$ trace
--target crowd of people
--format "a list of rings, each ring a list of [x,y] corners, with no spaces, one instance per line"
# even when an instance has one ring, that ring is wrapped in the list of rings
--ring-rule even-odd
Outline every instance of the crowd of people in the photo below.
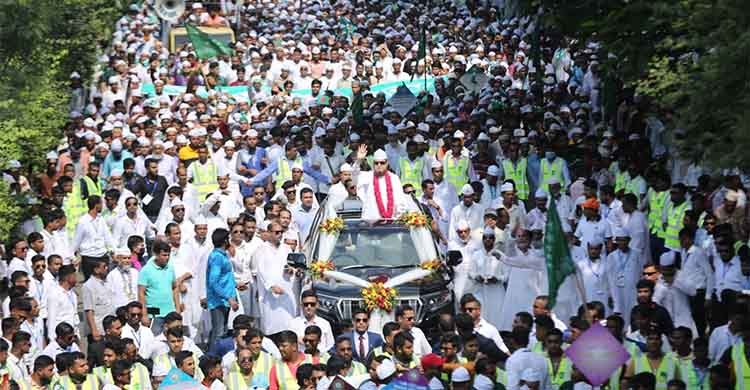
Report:
[[[57,149],[48,152],[43,172],[10,160],[2,174],[12,192],[26,200],[26,216],[6,245],[0,275],[5,278],[0,363],[3,387],[26,389],[151,389],[181,381],[212,389],[381,389],[416,367],[432,389],[595,389],[563,352],[592,325],[604,325],[631,356],[600,389],[742,389],[750,387],[750,228],[744,175],[736,169],[714,171],[683,159],[675,145],[681,131],[667,132],[671,113],[650,111],[648,102],[626,89],[616,92],[615,112],[610,112],[598,62],[607,55],[595,41],[577,41],[540,28],[535,17],[510,17],[497,5],[475,0],[427,5],[403,1],[260,1],[214,4],[191,2],[181,19],[201,26],[234,28],[237,38],[231,55],[200,60],[189,41],[171,51],[163,41],[162,22],[146,2],[131,5],[117,25],[91,84],[71,74],[71,113]],[[415,307],[399,305],[383,328],[370,327],[370,313],[359,308],[343,323],[331,323],[316,314],[320,303],[304,274],[287,266],[287,254],[303,250],[320,207],[335,200],[360,200],[363,220],[395,219],[417,201],[429,219],[441,252],[461,251],[462,262],[452,268],[455,309],[440,315],[436,329],[420,329]],[[579,310],[565,314],[550,304],[543,242],[549,212],[558,213],[583,293],[570,298]],[[374,88],[384,82],[426,80],[408,111]],[[224,87],[247,87],[247,93],[229,93]]]

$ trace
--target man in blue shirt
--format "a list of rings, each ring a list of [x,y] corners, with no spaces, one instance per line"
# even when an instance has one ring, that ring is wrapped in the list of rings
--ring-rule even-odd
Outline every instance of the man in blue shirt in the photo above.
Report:
[[[153,256],[141,270],[139,274],[138,285],[138,301],[146,308],[157,308],[160,312],[155,316],[153,326],[150,327],[155,334],[161,333],[166,314],[174,311],[181,312],[181,308],[175,275],[173,265],[169,263],[170,253],[170,246],[166,241],[156,240],[152,247]],[[148,316],[143,316],[143,325],[147,327],[150,325]]]
[[[209,335],[209,345],[213,345],[215,341],[226,333],[229,309],[235,311],[239,308],[236,296],[236,286],[233,271],[233,267],[229,258],[228,250],[230,245],[229,239],[230,235],[228,229],[218,228],[212,234],[212,241],[214,248],[208,257],[207,266],[206,290],[207,306],[210,312],[211,328]]]

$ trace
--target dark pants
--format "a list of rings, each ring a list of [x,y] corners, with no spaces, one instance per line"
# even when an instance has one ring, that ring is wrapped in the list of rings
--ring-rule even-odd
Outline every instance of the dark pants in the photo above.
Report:
[[[706,333],[707,319],[705,307],[705,289],[698,289],[695,296],[689,298],[689,302],[691,311],[698,333],[698,337],[705,337]]]
[[[211,346],[220,338],[224,336],[227,331],[227,325],[229,310],[229,308],[224,306],[220,306],[209,310],[210,311],[211,329],[209,333],[209,340],[208,345]]]
[[[93,269],[98,261],[102,260],[109,264],[109,257],[107,255],[99,257],[81,256],[81,271],[84,276],[84,281],[88,280],[89,276],[93,273]]]

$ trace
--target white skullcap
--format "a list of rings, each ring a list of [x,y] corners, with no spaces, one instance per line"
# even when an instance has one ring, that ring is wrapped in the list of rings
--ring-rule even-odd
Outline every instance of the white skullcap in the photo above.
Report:
[[[200,225],[207,225],[207,221],[205,217],[201,214],[198,214],[197,216],[193,218],[193,224],[197,226]]]
[[[380,380],[384,380],[390,377],[396,373],[396,369],[395,365],[392,360],[386,359],[377,367],[376,371],[377,375]]]
[[[470,229],[470,226],[468,222],[464,219],[461,220],[456,223],[456,230],[465,230]]]
[[[724,198],[726,200],[730,202],[737,202],[739,198],[739,192],[734,190],[728,190],[725,195]]]
[[[613,237],[618,238],[629,238],[630,234],[627,228],[623,227],[615,227],[612,231],[612,233]]]
[[[483,235],[486,236],[495,236],[495,231],[494,229],[489,227],[485,227],[483,231]]]
[[[304,169],[302,163],[300,162],[295,161],[292,165],[291,170],[298,170],[303,171]]]
[[[541,199],[545,199],[548,197],[546,191],[540,188],[541,189],[537,189],[535,193],[535,198]]]
[[[501,193],[514,191],[515,189],[513,184],[509,182],[508,182],[501,184],[500,191]]]
[[[96,122],[91,118],[87,118],[83,121],[83,125],[86,127],[94,127],[96,126]]]
[[[114,152],[121,152],[122,150],[122,144],[120,140],[119,139],[115,139],[114,141],[113,139],[111,146],[111,150]]]
[[[224,143],[223,147],[226,148],[235,148],[236,146],[233,140],[230,140],[225,143]]]
[[[551,177],[548,181],[548,185],[553,185],[560,184],[560,182],[558,178],[556,177]]]
[[[678,252],[672,251],[668,251],[662,254],[661,255],[659,261],[659,266],[664,267],[672,266],[675,264],[676,260],[676,253]]]
[[[179,134],[176,139],[176,143],[179,145],[180,144],[186,144],[188,143],[188,139],[183,134]]]
[[[255,129],[251,129],[247,131],[246,134],[247,137],[258,137],[258,133]]]
[[[488,141],[489,143],[490,139],[489,136],[483,132],[482,133],[481,132],[477,138],[477,141]]]
[[[163,147],[165,150],[168,149],[173,148],[175,146],[173,142],[171,141],[167,141],[163,143]]]
[[[601,236],[597,235],[595,235],[588,241],[588,245],[591,246],[599,246],[603,245],[604,242]]]
[[[462,131],[458,130],[456,130],[453,135],[454,138],[458,138],[463,139],[464,137],[464,133]]]
[[[513,136],[516,137],[523,137],[526,135],[524,130],[519,128],[513,131]]]
[[[386,161],[388,160],[387,155],[382,149],[377,149],[373,155],[373,161]]]
[[[469,184],[464,184],[461,190],[461,194],[466,195],[474,195],[474,191],[473,187]]]
[[[468,371],[465,367],[457,367],[451,374],[451,381],[457,383],[470,381],[471,377]]]
[[[170,206],[170,208],[172,208],[180,206],[184,206],[184,204],[180,198],[176,197],[171,201]]]
[[[110,172],[110,177],[121,177],[123,174],[123,170],[118,168],[114,169]]]
[[[525,381],[526,382],[537,382],[541,381],[541,375],[538,371],[533,368],[527,368],[525,369],[524,369],[521,375],[521,380]]]
[[[490,165],[487,170],[487,174],[495,177],[499,176],[499,167],[495,165]]]
[[[413,141],[416,143],[424,143],[426,142],[424,137],[420,134],[416,134],[418,135],[414,136]]]
[[[130,250],[126,247],[119,247],[114,251],[114,255],[117,256],[128,256],[128,258],[131,254]]]
[[[223,139],[223,137],[221,133],[217,130],[213,133],[212,132],[211,138],[214,139],[219,140]]]
[[[431,169],[440,169],[443,167],[442,163],[438,160],[434,160],[431,165]]]
[[[494,388],[494,384],[487,376],[483,375],[477,375],[475,378],[472,388],[474,390],[493,390]]]
[[[353,172],[353,169],[351,165],[347,163],[345,163],[341,165],[339,169],[339,172]]]
[[[46,159],[49,160],[57,160],[59,156],[58,157],[58,153],[54,151],[51,151],[46,154]]]
[[[222,164],[218,167],[217,168],[217,177],[222,177],[229,176],[230,172],[228,168]]]

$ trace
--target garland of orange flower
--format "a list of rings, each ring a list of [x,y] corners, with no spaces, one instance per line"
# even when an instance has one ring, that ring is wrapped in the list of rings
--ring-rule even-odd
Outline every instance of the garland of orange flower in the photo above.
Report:
[[[320,231],[330,235],[337,234],[344,228],[344,222],[342,218],[338,217],[330,218],[323,221],[320,225]]]
[[[426,227],[429,223],[428,217],[424,214],[420,212],[407,212],[402,214],[399,219],[399,223],[403,224],[411,228]]]
[[[362,289],[361,292],[366,308],[371,311],[377,309],[383,310],[389,313],[393,309],[397,292],[395,288],[387,287],[382,283],[378,282],[370,284],[370,286]]]
[[[322,279],[325,271],[332,271],[336,269],[332,261],[328,260],[318,260],[313,262],[312,262],[308,268],[312,277],[315,279]]]
[[[443,262],[438,259],[432,259],[434,260],[429,260],[421,263],[419,267],[425,270],[431,271],[434,273],[438,271],[441,267]]]

